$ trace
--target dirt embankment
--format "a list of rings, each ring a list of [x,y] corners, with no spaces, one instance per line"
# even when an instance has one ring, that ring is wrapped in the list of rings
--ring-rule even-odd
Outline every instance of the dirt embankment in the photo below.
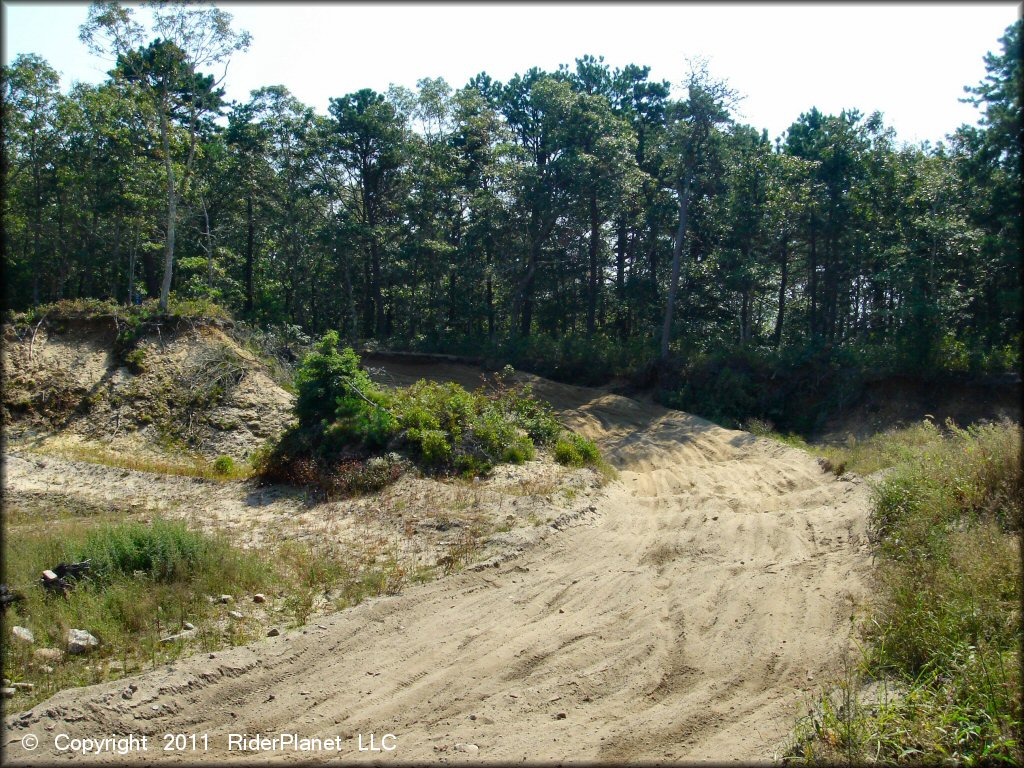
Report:
[[[948,374],[943,377],[927,380],[896,376],[866,383],[856,402],[829,418],[816,436],[817,441],[832,443],[843,442],[849,438],[863,439],[882,431],[910,425],[928,419],[940,425],[950,419],[961,428],[984,421],[1014,420],[1020,423],[1022,387],[1019,375],[1011,374],[980,376]]]
[[[211,458],[224,454],[241,460],[269,439],[279,436],[290,418],[293,396],[272,379],[263,363],[215,324],[181,321],[149,331],[127,351],[118,348],[118,324],[112,318],[55,320],[20,333],[9,324],[3,328],[3,359],[5,378],[2,401],[7,442],[41,445],[92,443],[114,451],[159,455],[185,451]]]
[[[209,751],[93,755],[100,762],[253,758],[227,751],[228,734],[293,732],[305,737],[342,737],[341,752],[261,753],[262,760],[316,759],[428,761],[679,760],[770,759],[787,735],[806,692],[836,667],[850,643],[852,619],[865,593],[869,559],[865,530],[869,498],[864,482],[825,475],[808,454],[688,415],[598,390],[560,385],[529,376],[570,426],[597,440],[621,475],[593,500],[590,514],[540,527],[549,532],[511,559],[363,603],[303,629],[213,655],[201,654],[134,678],[135,696],[121,698],[128,680],[60,693],[29,711],[5,719],[4,756],[13,762],[57,759],[54,735],[207,733]],[[379,374],[397,382],[426,375],[474,382],[479,372],[455,365],[427,369],[393,364]],[[395,733],[398,748],[386,753],[358,752],[357,737]],[[28,733],[39,737],[39,750],[25,754],[19,742]]]

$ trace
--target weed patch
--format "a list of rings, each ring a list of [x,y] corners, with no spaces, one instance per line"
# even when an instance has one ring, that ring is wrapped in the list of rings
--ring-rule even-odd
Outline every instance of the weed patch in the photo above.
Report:
[[[864,626],[865,654],[859,665],[833,691],[823,693],[801,725],[789,758],[808,762],[861,761],[904,762],[1021,763],[1020,638],[1020,538],[1022,507],[1021,427],[1007,422],[961,430],[949,423],[946,436],[930,425],[868,441],[880,457],[862,447],[856,466],[892,465],[892,469],[876,486],[870,527],[877,558],[877,599]],[[868,681],[879,681],[899,693],[883,701],[864,701],[863,690]],[[836,693],[845,700],[841,707],[835,703]]]

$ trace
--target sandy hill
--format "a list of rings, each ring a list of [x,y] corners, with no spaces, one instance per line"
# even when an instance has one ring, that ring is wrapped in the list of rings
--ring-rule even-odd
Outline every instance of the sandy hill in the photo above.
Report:
[[[2,403],[6,438],[15,441],[99,442],[110,449],[143,453],[192,452],[210,459],[223,453],[239,460],[285,429],[294,397],[275,381],[267,365],[229,334],[230,322],[173,318],[146,328],[129,348],[117,341],[125,320],[112,316],[52,318],[38,326],[4,325],[3,359],[5,375]]]

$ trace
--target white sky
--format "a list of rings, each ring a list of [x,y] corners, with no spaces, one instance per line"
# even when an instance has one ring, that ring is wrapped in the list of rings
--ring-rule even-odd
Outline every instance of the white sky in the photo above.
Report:
[[[940,140],[963,122],[975,123],[976,109],[958,102],[964,87],[984,78],[983,54],[999,49],[998,40],[1021,11],[1016,2],[909,4],[760,4],[624,3],[620,4],[412,3],[223,3],[219,6],[235,15],[235,26],[252,32],[253,47],[233,59],[225,85],[229,99],[245,100],[252,88],[282,83],[300,100],[325,113],[329,98],[367,87],[384,91],[391,82],[413,88],[418,78],[443,76],[456,89],[481,70],[502,81],[535,65],[550,71],[585,54],[602,55],[613,68],[633,63],[652,67],[651,78],[679,83],[685,74],[687,57],[707,56],[713,76],[724,78],[746,98],[739,104],[740,119],[777,136],[813,105],[830,114],[852,106],[866,113],[881,110],[902,141]],[[90,55],[76,34],[87,13],[87,3],[3,2],[4,60],[8,64],[18,53],[38,53],[62,74],[65,89],[73,81],[100,82],[111,64]]]

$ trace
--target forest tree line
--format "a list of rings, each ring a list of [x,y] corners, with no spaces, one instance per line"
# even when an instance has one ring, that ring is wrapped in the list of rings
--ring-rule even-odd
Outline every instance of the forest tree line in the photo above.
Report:
[[[879,351],[899,356],[909,367],[1003,369],[1015,366],[1020,338],[1021,49],[1019,20],[986,58],[987,79],[965,89],[982,117],[978,126],[963,126],[938,145],[901,143],[879,113],[806,111],[778,138],[734,119],[735,95],[698,63],[677,95],[644,66],[609,67],[601,58],[585,56],[551,73],[533,68],[502,83],[482,73],[458,89],[437,77],[381,93],[366,89],[332,98],[327,115],[317,113],[279,85],[260,88],[245,102],[226,103],[219,85],[187,48],[167,36],[122,49],[106,82],[61,90],[58,73],[38,55],[22,55],[3,68],[4,298],[10,310],[64,298],[95,297],[130,302],[136,296],[209,297],[252,323],[297,326],[312,337],[334,328],[345,338],[416,350],[481,352],[509,345],[541,347],[570,339],[588,346],[631,350],[635,362],[729,348]],[[247,41],[228,36],[222,58]],[[174,270],[164,271],[170,238]],[[119,21],[90,15],[97,25]]]

